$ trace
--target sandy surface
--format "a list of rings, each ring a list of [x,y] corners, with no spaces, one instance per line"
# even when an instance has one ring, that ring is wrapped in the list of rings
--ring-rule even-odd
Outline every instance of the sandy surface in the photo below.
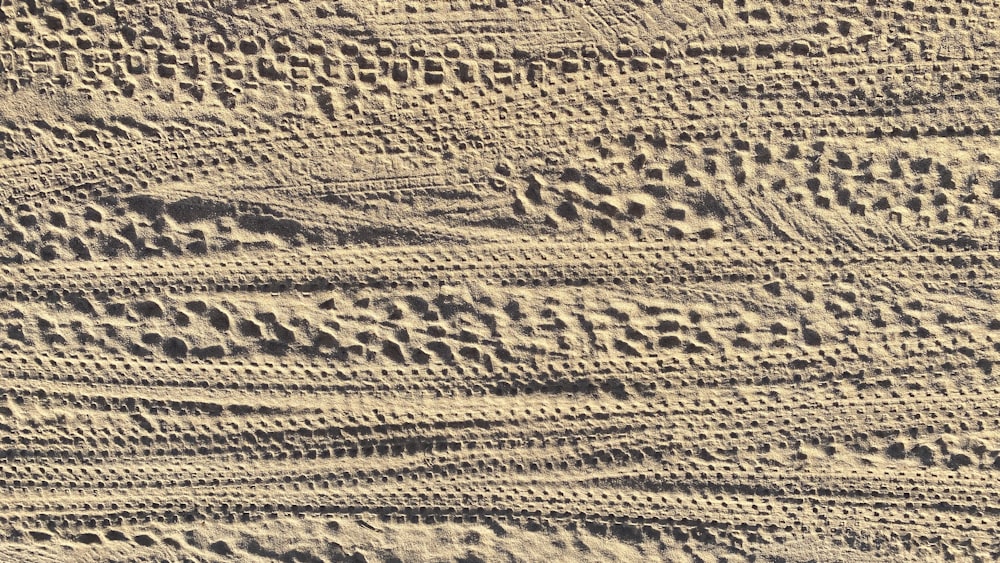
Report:
[[[995,6],[979,2],[665,2],[650,0],[327,0],[19,0],[0,6],[0,561],[527,561],[986,561],[1000,556],[1000,467],[997,298],[1000,134]]]

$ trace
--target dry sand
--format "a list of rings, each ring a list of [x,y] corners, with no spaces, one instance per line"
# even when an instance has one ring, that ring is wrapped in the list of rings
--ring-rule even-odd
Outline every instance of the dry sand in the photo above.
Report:
[[[0,7],[0,561],[699,561],[986,561],[1000,556],[998,336],[998,80],[995,4],[979,2],[857,2],[590,0],[176,0],[7,0]]]

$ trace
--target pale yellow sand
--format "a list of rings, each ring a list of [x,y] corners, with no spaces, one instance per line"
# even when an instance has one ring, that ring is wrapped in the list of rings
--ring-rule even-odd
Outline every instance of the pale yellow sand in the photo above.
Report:
[[[997,343],[998,109],[994,5],[962,2],[707,2],[515,0],[448,1],[66,0],[0,3],[0,558],[4,561],[984,561],[998,556]]]

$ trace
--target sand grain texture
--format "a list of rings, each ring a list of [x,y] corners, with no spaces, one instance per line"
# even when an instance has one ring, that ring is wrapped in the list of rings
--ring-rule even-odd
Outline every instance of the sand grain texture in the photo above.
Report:
[[[997,6],[984,2],[857,2],[586,0],[213,0],[0,0],[0,561],[492,562],[497,561],[986,561],[1000,557],[1000,468],[997,287],[1000,180]]]

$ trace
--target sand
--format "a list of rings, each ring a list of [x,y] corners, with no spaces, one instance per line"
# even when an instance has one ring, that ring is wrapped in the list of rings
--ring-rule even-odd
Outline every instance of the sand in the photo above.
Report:
[[[0,4],[0,561],[569,562],[984,561],[1000,557],[998,391],[1000,314],[994,277],[1000,267],[996,6],[977,2],[711,2],[515,0],[177,0],[38,0]]]

